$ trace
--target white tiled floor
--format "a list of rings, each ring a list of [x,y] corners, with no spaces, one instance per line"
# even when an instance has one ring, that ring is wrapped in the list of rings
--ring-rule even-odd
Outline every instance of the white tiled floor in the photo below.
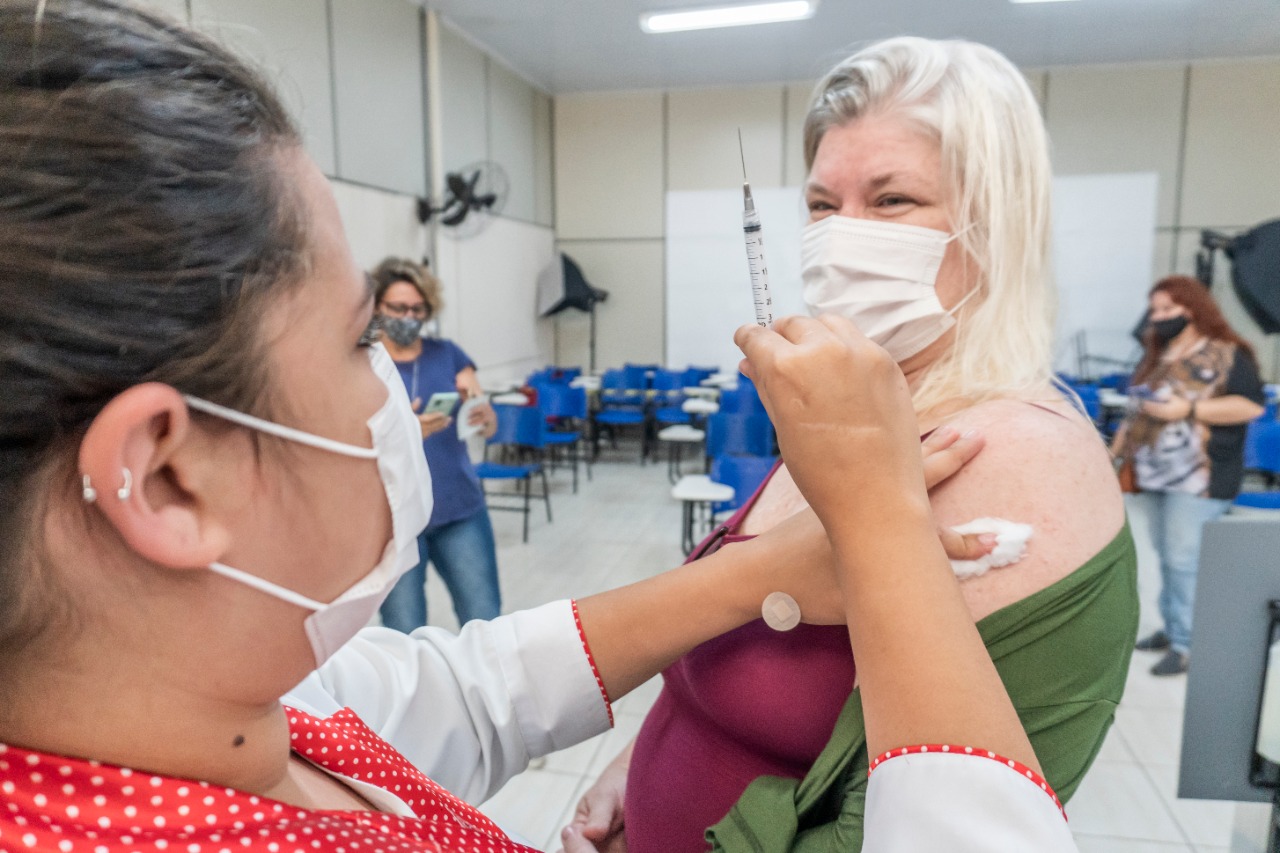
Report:
[[[670,499],[664,464],[640,467],[629,447],[597,464],[593,483],[582,478],[579,494],[571,494],[567,470],[553,476],[553,525],[535,504],[528,545],[520,542],[520,516],[515,513],[494,513],[505,610],[510,611],[564,597],[580,597],[639,579],[679,564],[680,505]],[[1231,847],[1236,805],[1176,798],[1185,678],[1156,679],[1146,672],[1158,656],[1136,652],[1125,696],[1101,754],[1067,809],[1082,853],[1222,853],[1255,849],[1239,834]],[[633,737],[658,691],[657,679],[616,704],[617,729],[545,760],[545,766],[520,774],[482,808],[503,826],[535,845],[552,851],[559,848],[558,836],[580,796],[620,748]],[[1141,519],[1133,519],[1140,555],[1140,585],[1143,598],[1142,634],[1157,627],[1154,601],[1157,593],[1156,570]],[[432,623],[456,628],[443,586],[433,573],[428,585]],[[1265,806],[1247,806],[1240,809],[1253,825],[1264,819]]]

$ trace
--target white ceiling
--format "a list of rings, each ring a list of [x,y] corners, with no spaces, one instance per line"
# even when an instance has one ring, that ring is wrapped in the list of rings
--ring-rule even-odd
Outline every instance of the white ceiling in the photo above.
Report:
[[[549,93],[619,89],[677,88],[813,80],[860,42],[909,33],[933,38],[961,37],[997,47],[1022,68],[1122,62],[1183,62],[1196,59],[1280,55],[1280,0],[1092,0],[1014,5],[1006,0],[822,0],[815,16],[808,21],[659,35],[641,33],[637,22],[642,12],[690,6],[723,4],[723,0],[415,0],[437,11],[451,24]]]

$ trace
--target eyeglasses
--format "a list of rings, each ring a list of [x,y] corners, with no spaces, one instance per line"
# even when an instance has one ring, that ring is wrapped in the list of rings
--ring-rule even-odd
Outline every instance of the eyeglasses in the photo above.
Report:
[[[394,317],[403,317],[410,314],[418,318],[425,319],[428,314],[427,306],[423,303],[414,304],[412,305],[403,303],[387,302],[382,302],[381,309],[387,314]]]

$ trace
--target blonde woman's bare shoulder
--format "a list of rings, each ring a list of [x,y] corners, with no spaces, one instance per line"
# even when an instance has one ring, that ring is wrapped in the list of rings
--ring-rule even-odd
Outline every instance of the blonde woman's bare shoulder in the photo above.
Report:
[[[1123,502],[1106,447],[1091,422],[1065,401],[1051,400],[1034,403],[998,399],[980,404],[949,417],[946,423],[960,430],[977,429],[987,439],[983,451],[962,471],[930,494],[938,523],[952,526],[988,516],[1032,525],[1033,533],[1025,558],[1018,563],[966,581],[962,588],[977,619],[1054,583],[1087,562],[1115,537],[1125,522]]]

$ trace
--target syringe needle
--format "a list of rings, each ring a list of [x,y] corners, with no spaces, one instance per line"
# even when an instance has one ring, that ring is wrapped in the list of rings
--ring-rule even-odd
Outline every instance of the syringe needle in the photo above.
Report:
[[[738,135],[740,148],[740,154],[744,178],[744,184],[747,184],[747,176],[745,166],[745,155],[743,145],[741,130],[739,127],[737,131]]]

